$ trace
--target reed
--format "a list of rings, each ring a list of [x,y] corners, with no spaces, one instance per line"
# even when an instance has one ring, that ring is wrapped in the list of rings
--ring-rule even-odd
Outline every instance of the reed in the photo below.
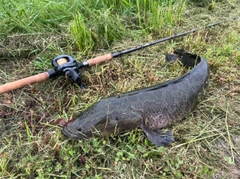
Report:
[[[83,51],[83,53],[87,53],[88,52],[93,48],[94,44],[93,33],[87,26],[85,17],[83,17],[83,15],[79,13],[78,14],[74,16],[74,20],[69,25],[69,31],[73,39],[77,46],[80,51]]]
[[[186,2],[185,0],[175,1],[172,0],[162,1],[161,0],[155,1],[154,0],[146,1],[137,0],[136,2],[138,9],[137,7],[137,12],[139,24],[141,28],[146,30],[151,33],[160,34],[162,31],[166,26],[171,26],[176,25],[176,23],[180,21],[183,15],[183,14],[185,7]]]

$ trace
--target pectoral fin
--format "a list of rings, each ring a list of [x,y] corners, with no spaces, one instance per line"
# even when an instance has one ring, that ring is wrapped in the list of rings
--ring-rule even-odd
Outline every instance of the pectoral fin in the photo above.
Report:
[[[141,125],[141,127],[145,133],[147,137],[151,142],[157,146],[166,146],[170,144],[170,143],[174,141],[174,137],[173,136],[172,131],[165,132],[157,131],[153,131],[147,128],[143,125]]]

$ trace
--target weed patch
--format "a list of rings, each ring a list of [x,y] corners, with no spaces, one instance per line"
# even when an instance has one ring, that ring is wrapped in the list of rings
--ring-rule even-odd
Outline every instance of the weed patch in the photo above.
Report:
[[[210,29],[205,29],[198,32],[123,56],[106,63],[89,68],[82,69],[82,80],[87,89],[83,89],[69,81],[64,77],[60,77],[4,94],[0,95],[0,178],[239,178],[240,164],[240,117],[240,88],[240,51],[239,20],[225,23]],[[233,1],[151,1],[129,0],[109,1],[111,0],[96,1],[92,0],[82,1],[68,0],[40,1],[2,0],[0,7],[0,79],[1,84],[51,69],[51,60],[56,56],[63,53],[73,55],[79,61],[85,61],[88,57],[96,56],[126,49],[163,37],[199,27],[231,17],[239,15],[240,4],[239,0]],[[176,78],[185,72],[179,63],[165,64],[165,54],[171,52],[177,48],[183,48],[191,52],[199,54],[208,61],[210,68],[210,81],[205,97],[185,119],[171,127],[176,141],[166,148],[155,146],[148,141],[143,132],[139,129],[117,136],[113,135],[105,138],[93,138],[86,141],[70,140],[61,135],[61,127],[57,125],[57,120],[75,118],[90,106],[104,97],[114,95],[152,85]]]

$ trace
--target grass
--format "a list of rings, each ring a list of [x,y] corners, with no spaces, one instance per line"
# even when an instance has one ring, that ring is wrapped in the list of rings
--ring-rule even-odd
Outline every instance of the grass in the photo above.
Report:
[[[155,178],[240,178],[240,112],[239,108],[240,102],[239,88],[240,84],[240,52],[239,19],[180,38],[173,40],[120,57],[112,61],[83,70],[82,79],[87,88],[83,89],[61,77],[0,95],[0,178]],[[111,1],[107,0],[99,1],[78,1],[72,0],[64,1],[58,0],[50,1],[9,1],[3,0],[0,6],[0,40],[0,78],[1,84],[44,71],[51,68],[51,60],[56,56],[63,53],[70,54],[80,61],[84,61],[88,58],[100,55],[123,50],[154,40],[239,15],[240,9],[239,0],[227,1],[175,1],[171,0],[161,1],[147,1],[131,0]],[[200,55],[207,59],[210,66],[211,78],[205,97],[185,119],[171,127],[175,137],[175,142],[166,148],[156,147],[151,144],[140,129],[132,131],[122,135],[103,138],[94,138],[88,141],[70,141],[61,135],[61,127],[57,125],[57,119],[69,119],[76,116],[101,98],[162,82],[179,76],[185,72],[177,63],[171,64],[165,64],[164,54],[171,52],[176,48],[183,48]]]

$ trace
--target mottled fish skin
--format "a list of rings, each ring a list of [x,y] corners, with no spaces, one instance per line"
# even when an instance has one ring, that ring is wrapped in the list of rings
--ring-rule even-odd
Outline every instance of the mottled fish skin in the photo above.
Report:
[[[62,132],[68,137],[78,139],[86,139],[95,136],[107,136],[114,134],[123,133],[141,127],[146,134],[149,140],[158,146],[164,146],[169,144],[173,139],[171,132],[165,133],[160,132],[161,129],[171,125],[183,119],[196,105],[198,96],[202,93],[207,83],[209,76],[209,72],[208,65],[205,59],[193,54],[191,54],[183,50],[174,51],[179,57],[184,66],[193,68],[189,72],[180,77],[165,83],[160,84],[142,89],[103,99],[93,105],[73,121],[64,126]]]

